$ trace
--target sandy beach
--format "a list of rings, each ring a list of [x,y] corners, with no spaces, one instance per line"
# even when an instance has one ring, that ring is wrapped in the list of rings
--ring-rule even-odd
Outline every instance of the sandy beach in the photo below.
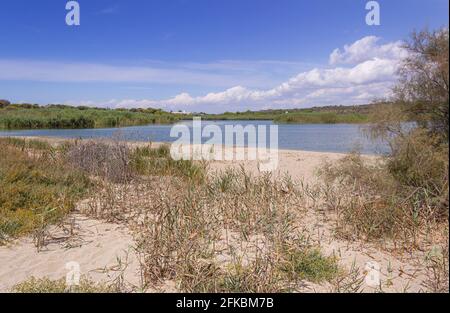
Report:
[[[121,277],[130,290],[137,291],[141,289],[138,257],[134,253],[134,240],[126,226],[93,219],[80,214],[83,203],[80,203],[77,210],[68,217],[66,224],[51,229],[52,239],[42,251],[37,250],[31,238],[23,238],[0,248],[0,292],[8,292],[12,286],[30,277],[48,277],[54,279],[64,278],[67,272],[66,263],[74,261],[80,264],[81,272],[96,281],[111,282]],[[332,222],[328,216],[309,209],[298,224],[307,229],[313,241],[319,243],[325,254],[338,256],[340,264],[348,269],[355,266],[365,272],[368,263],[374,261],[380,264],[383,282],[390,281],[384,291],[392,292],[411,291],[417,292],[425,290],[423,283],[425,275],[423,263],[424,254],[392,254],[375,245],[339,240],[333,236]],[[282,176],[288,174],[296,183],[313,184],[317,181],[316,169],[325,161],[335,162],[345,156],[344,154],[300,151],[279,150],[279,167],[275,174]],[[255,175],[259,173],[257,161],[217,161],[210,163],[209,171],[222,171],[231,167],[237,169],[242,168]],[[305,284],[304,292],[323,292],[330,291],[328,285]],[[170,292],[175,290],[173,283],[169,282],[163,288],[154,291]],[[62,143],[63,139],[39,138],[53,144]],[[365,292],[373,292],[374,288],[364,288]],[[131,145],[143,145],[138,142]],[[374,160],[375,156],[366,156]]]

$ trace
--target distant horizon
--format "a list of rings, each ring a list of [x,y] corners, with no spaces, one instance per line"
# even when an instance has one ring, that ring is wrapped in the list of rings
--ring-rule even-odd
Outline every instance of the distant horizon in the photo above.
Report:
[[[380,0],[380,25],[367,25],[367,0],[317,1],[311,2],[290,0],[274,1],[264,0],[194,1],[174,0],[161,2],[140,0],[133,1],[117,0],[78,1],[80,8],[80,25],[67,25],[66,15],[70,13],[65,7],[67,1],[56,2],[49,0],[35,2],[18,0],[2,3],[0,11],[0,38],[5,49],[0,49],[0,97],[16,103],[61,104],[76,106],[119,108],[153,108],[162,110],[212,113],[299,109],[333,105],[364,105],[390,96],[399,65],[408,54],[402,46],[412,30],[448,28],[448,0]]]
[[[308,106],[300,108],[293,107],[289,108],[282,108],[262,109],[239,111],[226,111],[215,113],[209,113],[201,111],[193,111],[189,112],[185,110],[166,110],[162,108],[150,107],[128,107],[130,108],[122,107],[117,107],[113,108],[105,106],[89,106],[58,103],[47,103],[49,104],[33,103],[24,102],[18,103],[12,102],[7,99],[0,99],[0,101],[8,101],[12,105],[36,105],[43,108],[50,106],[66,106],[76,108],[85,107],[93,109],[118,110],[144,110],[148,109],[161,110],[169,113],[174,112],[174,113],[197,114],[203,113],[206,114],[219,115],[227,113],[241,113],[252,112],[275,111],[292,111],[314,109],[328,108],[349,107],[358,107],[369,106],[377,103],[376,102],[359,104],[348,104],[322,105]]]

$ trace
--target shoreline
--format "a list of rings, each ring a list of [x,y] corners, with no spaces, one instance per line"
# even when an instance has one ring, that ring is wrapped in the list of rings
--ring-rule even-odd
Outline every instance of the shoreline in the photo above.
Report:
[[[318,181],[317,170],[322,165],[327,162],[335,162],[349,155],[349,153],[327,152],[296,150],[277,149],[276,153],[277,157],[277,166],[275,170],[271,172],[274,177],[279,177],[288,176],[293,179],[308,183],[314,184]],[[246,159],[242,160],[235,160],[234,158],[237,153],[243,153],[247,157],[253,148],[243,147],[231,147],[223,146],[222,151],[223,155],[232,150],[233,156],[233,160],[212,160],[208,161],[209,167],[212,173],[223,172],[228,169],[239,170],[243,168],[250,174],[257,176],[261,174],[260,165],[267,161],[267,159],[262,159],[250,160]],[[56,145],[69,141],[73,142],[77,140],[58,137],[30,137],[12,136],[9,138],[16,138],[28,140],[39,140],[44,141],[52,145]],[[153,147],[158,147],[162,145],[171,143],[159,142],[136,142],[126,141],[126,143],[133,147],[141,147],[150,145]],[[365,159],[375,161],[381,157],[378,155],[369,155],[361,154]],[[83,140],[102,140],[111,141],[107,139],[94,138],[92,139],[80,139]],[[191,153],[195,153],[195,146],[191,144],[190,147]]]
[[[66,141],[97,141],[113,141],[113,139],[108,137],[88,138],[74,138],[46,136],[4,136],[0,135],[0,138],[12,138],[30,140],[42,140],[47,142],[51,144],[55,144],[60,143]],[[352,151],[344,152],[324,151],[314,150],[310,150],[282,148],[283,149],[278,148],[277,151],[281,153],[294,152],[301,152],[310,153],[325,154],[346,156],[352,153]],[[118,141],[138,146],[149,145],[149,144],[157,146],[164,145],[170,145],[175,142],[155,141],[142,141],[120,140]],[[365,157],[374,158],[380,157],[384,154],[378,153],[361,153],[360,154]],[[246,146],[239,146],[235,145],[231,146],[222,145],[223,148],[228,149],[250,149]],[[190,146],[194,146],[194,144],[189,144]],[[273,149],[266,149],[269,150],[275,150]],[[253,147],[250,147],[251,150]]]

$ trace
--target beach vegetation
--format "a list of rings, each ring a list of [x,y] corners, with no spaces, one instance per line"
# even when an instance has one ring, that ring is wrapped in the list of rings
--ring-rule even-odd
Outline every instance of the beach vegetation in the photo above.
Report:
[[[448,112],[449,108],[448,89],[448,49],[449,45],[448,28],[434,31],[425,30],[413,33],[405,48],[410,51],[410,55],[403,64],[399,72],[400,76],[392,101],[399,104],[394,107],[381,106],[379,111],[374,116],[374,123],[367,129],[371,138],[381,138],[389,143],[390,151],[378,161],[369,162],[357,154],[350,155],[336,164],[326,164],[321,171],[324,180],[328,207],[337,214],[336,230],[342,237],[372,239],[393,238],[396,244],[405,243],[408,248],[419,248],[435,231],[448,229],[449,207],[449,181]],[[411,126],[405,127],[401,120],[413,121]]]

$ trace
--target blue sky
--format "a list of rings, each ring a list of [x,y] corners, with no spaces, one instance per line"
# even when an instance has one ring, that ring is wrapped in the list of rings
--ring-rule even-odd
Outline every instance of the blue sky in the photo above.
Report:
[[[381,26],[368,26],[365,22],[365,0],[318,0],[312,1],[290,0],[78,0],[81,7],[81,26],[71,28],[65,24],[65,0],[3,0],[0,5],[0,97],[17,102],[85,104],[103,106],[155,106],[173,110],[202,111],[215,112],[276,107],[306,107],[315,105],[364,103],[371,99],[385,96],[394,79],[392,74],[401,56],[399,40],[405,39],[413,29],[448,27],[448,0],[380,0]],[[336,57],[333,62],[329,56],[337,49]]]

